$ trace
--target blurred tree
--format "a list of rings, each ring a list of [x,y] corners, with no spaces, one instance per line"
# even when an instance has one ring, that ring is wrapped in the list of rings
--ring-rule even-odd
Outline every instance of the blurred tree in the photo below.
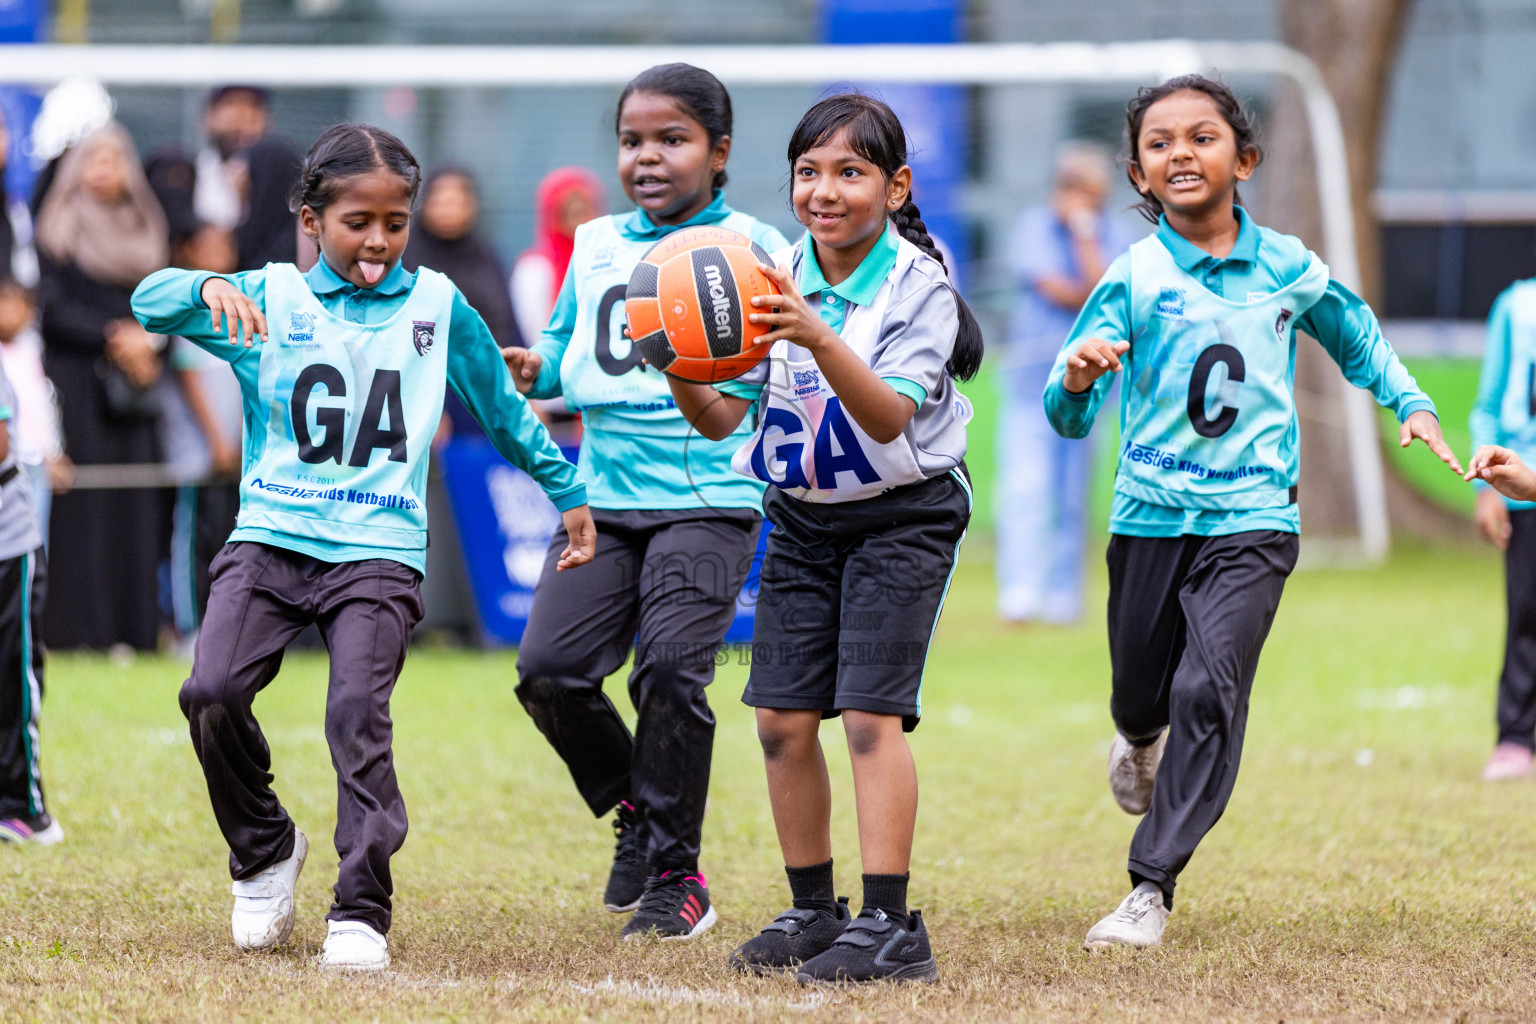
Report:
[[[1316,63],[1339,108],[1346,140],[1363,298],[1376,305],[1382,296],[1379,233],[1372,198],[1378,175],[1379,140],[1390,80],[1411,0],[1278,0],[1282,40]],[[1345,537],[1356,533],[1357,516],[1348,445],[1339,443],[1344,431],[1343,395],[1348,385],[1319,345],[1305,343],[1297,348],[1296,391],[1302,438],[1301,510],[1305,531],[1312,536]],[[1310,137],[1299,90],[1288,81],[1278,87],[1266,135],[1265,222],[1302,238],[1322,255],[1321,223]],[[1421,533],[1464,529],[1459,520],[1409,489],[1387,463],[1388,504],[1394,526]]]

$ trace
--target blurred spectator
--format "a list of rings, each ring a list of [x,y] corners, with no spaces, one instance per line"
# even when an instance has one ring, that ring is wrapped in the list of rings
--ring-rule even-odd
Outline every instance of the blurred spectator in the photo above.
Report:
[[[506,285],[507,272],[492,247],[478,234],[479,198],[476,182],[467,170],[453,165],[435,168],[426,179],[420,211],[401,262],[410,270],[425,266],[447,275],[484,319],[499,346],[525,345],[513,313],[513,304]]]
[[[203,129],[209,145],[197,154],[194,211],[198,221],[231,230],[241,222],[243,209],[242,190],[246,171],[242,153],[265,135],[269,124],[269,96],[265,90],[255,86],[227,85],[215,89],[210,93],[203,117]]]
[[[213,478],[211,483],[178,487],[174,512],[170,556],[170,604],[175,628],[189,652],[208,600],[210,563],[233,531],[239,503],[238,482],[242,459],[243,401],[239,385],[228,363],[178,336],[170,341],[170,364],[174,372],[181,433],[195,447],[194,462],[188,466],[188,476]],[[237,260],[235,235],[212,225],[202,225],[177,243],[172,257],[176,266],[222,274],[233,273]]]
[[[12,197],[6,191],[5,174],[10,146],[9,129],[4,117],[4,111],[0,109],[0,281],[13,280],[25,288],[35,287],[38,279],[38,270],[35,252],[32,245],[32,224],[28,205],[24,197]]]
[[[144,276],[168,264],[167,223],[124,128],[111,121],[83,139],[59,159],[38,211],[36,236],[41,265],[40,300],[45,367],[59,394],[66,451],[78,465],[155,463],[158,459],[154,386],[160,375],[163,340],[144,331],[131,314],[131,290]],[[45,629],[50,646],[105,648],[121,643],[143,650],[155,648],[158,624],[156,600],[160,496],[152,490],[79,490],[57,497],[53,512],[51,554],[52,592]]]
[[[564,167],[551,172],[541,180],[536,195],[536,224],[534,245],[523,253],[514,264],[510,285],[512,301],[521,335],[529,345],[536,342],[547,325],[572,255],[576,227],[605,213],[604,191],[599,176],[581,167]]]
[[[268,263],[296,261],[298,229],[296,217],[288,208],[289,193],[299,177],[302,161],[301,155],[291,143],[279,137],[266,135],[243,151],[246,171],[242,189],[242,217],[235,230],[238,271],[261,269]]]
[[[513,307],[525,345],[536,343],[550,319],[573,252],[575,231],[580,225],[605,213],[605,199],[600,177],[581,167],[564,167],[551,172],[541,180],[536,195],[535,243],[516,260],[509,283]],[[573,444],[580,438],[581,419],[567,411],[563,398],[533,401],[536,412],[562,446]]]
[[[34,507],[45,547],[48,543],[50,511],[54,492],[68,490],[73,474],[72,464],[62,451],[56,398],[52,384],[44,375],[41,337],[37,329],[34,304],[30,292],[14,280],[0,279],[0,361],[17,397],[16,415],[9,423],[20,467],[28,474]]]
[[[1112,260],[1135,239],[1104,212],[1114,169],[1109,151],[1092,143],[1072,142],[1058,153],[1051,201],[1023,212],[1012,242],[1012,267],[1023,293],[1013,317],[999,379],[1001,404],[998,439],[997,552],[998,614],[1007,621],[1075,622],[1082,610],[1084,520],[1093,441],[1059,438],[1046,421],[1041,398],[1052,366],[1084,302]]]
[[[294,262],[298,242],[295,216],[288,210],[288,193],[298,177],[302,157],[290,142],[270,133],[270,96],[263,88],[241,85],[217,87],[210,95],[203,122],[209,144],[196,158],[192,214],[198,223],[236,231],[237,270],[259,269],[270,262]]]

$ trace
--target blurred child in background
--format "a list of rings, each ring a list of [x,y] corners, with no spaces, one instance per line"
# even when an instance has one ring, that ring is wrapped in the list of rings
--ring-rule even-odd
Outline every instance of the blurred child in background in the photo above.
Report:
[[[38,720],[43,687],[44,655],[41,631],[46,584],[46,561],[41,534],[31,501],[30,484],[18,460],[19,445],[12,431],[18,409],[17,397],[0,368],[0,842],[51,845],[63,840],[63,830],[45,808],[40,770]]]
[[[1484,537],[1505,553],[1507,634],[1497,700],[1497,744],[1481,775],[1484,781],[1530,778],[1533,773],[1533,750],[1536,746],[1536,503],[1511,496],[1509,490],[1494,487],[1480,477],[1473,480],[1478,490],[1475,520]],[[1475,447],[1503,446],[1529,461],[1536,453],[1536,279],[1518,281],[1499,296],[1491,312],[1479,390],[1469,423]]]
[[[44,374],[41,337],[36,326],[35,308],[31,292],[14,280],[0,279],[0,362],[17,396],[17,409],[12,424],[12,441],[23,472],[28,475],[34,509],[45,548],[53,493],[67,491],[73,478],[73,465],[63,452],[57,401],[52,384]]]

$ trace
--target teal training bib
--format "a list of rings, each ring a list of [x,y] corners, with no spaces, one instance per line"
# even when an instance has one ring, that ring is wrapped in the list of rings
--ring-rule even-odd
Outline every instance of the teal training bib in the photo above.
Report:
[[[1130,251],[1132,336],[1121,385],[1127,389],[1116,490],[1138,500],[1165,506],[1227,510],[1272,508],[1291,504],[1298,471],[1298,434],[1293,389],[1295,319],[1323,297],[1329,280],[1328,268],[1314,255],[1299,278],[1272,294],[1250,295],[1245,303],[1219,297],[1180,267],[1155,235],[1133,245]]]
[[[261,347],[257,389],[261,405],[267,408],[265,438],[243,478],[235,539],[244,528],[335,545],[396,550],[420,550],[426,547],[427,516],[425,504],[430,444],[441,417],[446,384],[447,348],[454,289],[447,277],[422,267],[404,304],[389,320],[370,325],[345,321],[326,311],[292,264],[270,264],[266,270],[265,300],[270,340]]]

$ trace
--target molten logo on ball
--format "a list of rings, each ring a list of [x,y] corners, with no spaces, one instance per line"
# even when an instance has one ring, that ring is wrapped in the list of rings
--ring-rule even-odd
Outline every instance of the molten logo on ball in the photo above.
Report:
[[[676,232],[654,245],[637,265],[626,290],[625,312],[634,344],[650,365],[681,378],[702,383],[714,383],[740,376],[767,355],[767,348],[754,343],[772,327],[749,322],[753,296],[777,294],[777,289],[760,268],[772,264],[768,254],[744,235],[717,227],[701,227]]]

